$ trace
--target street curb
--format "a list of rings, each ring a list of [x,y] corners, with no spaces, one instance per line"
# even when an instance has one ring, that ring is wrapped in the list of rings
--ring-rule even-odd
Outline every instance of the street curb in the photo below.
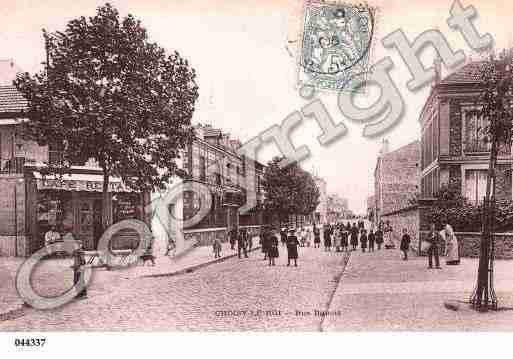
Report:
[[[331,295],[327,304],[327,309],[325,310],[329,311],[332,305],[332,303],[339,288],[343,278],[345,274],[351,258],[352,251],[349,251],[344,259],[344,266],[341,272],[335,287]],[[324,316],[319,324],[319,331],[321,332],[325,332],[324,325],[324,323],[327,317],[325,316]]]
[[[191,273],[197,270],[210,265],[220,263],[232,258],[237,257],[238,253],[233,254],[229,255],[216,259],[202,263],[194,265],[172,272],[166,273],[144,275],[137,278],[149,278],[170,277],[185,274]],[[258,246],[248,251],[248,253],[252,252],[261,248],[262,247]]]

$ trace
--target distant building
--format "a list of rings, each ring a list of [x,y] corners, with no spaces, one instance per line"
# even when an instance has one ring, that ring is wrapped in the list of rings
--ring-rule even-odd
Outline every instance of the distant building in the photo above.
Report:
[[[348,202],[346,198],[342,198],[337,194],[330,194],[327,198],[327,220],[331,223],[339,221],[348,217]]]
[[[319,200],[320,202],[314,213],[314,221],[317,223],[326,223],[328,218],[327,219],[328,205],[327,184],[325,180],[318,176],[314,176],[314,180],[316,184],[319,189],[320,195]]]
[[[411,201],[415,197],[419,190],[420,180],[420,158],[421,146],[419,141],[415,141],[394,151],[389,152],[389,145],[388,140],[383,140],[383,146],[377,161],[374,174],[375,182],[375,192],[374,196],[375,204],[375,220],[379,222],[381,217],[409,206]]]

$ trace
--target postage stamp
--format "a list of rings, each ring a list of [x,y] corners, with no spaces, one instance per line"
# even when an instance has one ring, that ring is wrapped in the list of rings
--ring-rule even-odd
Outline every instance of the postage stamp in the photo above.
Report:
[[[361,77],[368,69],[371,50],[375,28],[375,9],[366,5],[345,3],[333,3],[307,0],[304,7],[302,35],[299,52],[298,67],[298,85],[300,89],[306,87],[313,88],[317,90],[350,91],[358,86],[351,86],[351,81],[361,81]]]

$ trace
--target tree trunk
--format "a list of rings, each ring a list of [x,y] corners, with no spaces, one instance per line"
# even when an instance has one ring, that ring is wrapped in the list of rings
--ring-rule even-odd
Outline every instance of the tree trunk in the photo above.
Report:
[[[495,170],[497,159],[497,143],[496,136],[493,136],[492,146],[490,156],[487,180],[486,195],[483,205],[483,214],[482,235],[481,239],[477,286],[472,299],[474,306],[484,311],[488,309],[489,302],[492,298],[493,285],[490,274],[491,266],[490,257],[494,253],[490,253],[493,231],[493,212],[495,197],[495,189],[496,185],[495,174]]]
[[[102,203],[102,227],[103,233],[110,225],[111,211],[109,206],[110,194],[108,191],[109,185],[109,174],[105,166],[103,166],[103,180]]]

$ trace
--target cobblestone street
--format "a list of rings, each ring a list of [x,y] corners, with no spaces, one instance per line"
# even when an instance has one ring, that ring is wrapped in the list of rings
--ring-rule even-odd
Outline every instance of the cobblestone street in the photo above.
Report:
[[[112,291],[106,288],[112,280],[94,284],[89,291],[87,300],[73,302],[59,309],[47,311],[27,309],[22,317],[0,323],[0,331],[11,331],[110,330],[114,331],[135,330],[176,330],[180,331],[195,330],[302,330],[319,331],[323,317],[314,311],[327,311],[328,305],[344,267],[344,254],[325,253],[322,249],[300,248],[299,267],[286,267],[286,249],[280,246],[280,257],[274,267],[269,267],[260,251],[252,252],[249,259],[231,259],[199,269],[192,273],[170,277],[146,278],[134,278],[116,281]]]

